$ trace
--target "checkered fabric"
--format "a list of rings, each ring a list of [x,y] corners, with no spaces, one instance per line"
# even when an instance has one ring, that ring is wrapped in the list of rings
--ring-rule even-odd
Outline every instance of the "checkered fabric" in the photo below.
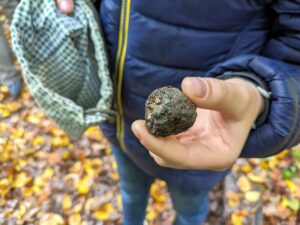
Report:
[[[74,12],[70,15],[63,14],[58,10],[54,0],[22,0],[15,11],[11,28],[13,44],[13,49],[22,67],[24,80],[38,105],[43,108],[46,114],[51,118],[66,132],[72,136],[77,137],[81,136],[85,129],[91,126],[96,125],[105,120],[113,122],[115,118],[115,113],[112,109],[113,87],[108,68],[107,56],[101,31],[97,17],[89,0],[75,0],[75,7]]]

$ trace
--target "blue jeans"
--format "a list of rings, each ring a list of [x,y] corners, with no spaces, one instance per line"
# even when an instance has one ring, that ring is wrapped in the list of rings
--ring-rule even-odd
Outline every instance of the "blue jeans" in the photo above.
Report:
[[[121,192],[123,208],[123,225],[142,225],[144,220],[146,207],[148,200],[150,187],[154,180],[154,178],[144,173],[141,169],[137,167],[131,159],[118,148],[112,145],[112,150],[118,165],[118,171],[120,176]],[[167,184],[176,214],[174,225],[200,225],[205,221],[208,211],[208,195],[210,190],[206,189],[185,188],[181,188],[168,184]]]

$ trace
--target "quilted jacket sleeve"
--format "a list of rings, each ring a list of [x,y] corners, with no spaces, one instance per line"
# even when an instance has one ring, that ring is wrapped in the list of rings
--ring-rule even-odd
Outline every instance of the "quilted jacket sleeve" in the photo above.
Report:
[[[272,94],[268,116],[264,124],[251,132],[241,154],[241,157],[266,157],[278,153],[284,149],[292,147],[300,142],[300,111],[299,113],[300,97],[300,0],[277,0],[272,6],[277,14],[276,23],[272,31],[270,39],[261,55],[244,55],[236,57],[218,65],[209,72],[209,76],[217,76],[229,71],[246,71],[251,72],[266,81]]]

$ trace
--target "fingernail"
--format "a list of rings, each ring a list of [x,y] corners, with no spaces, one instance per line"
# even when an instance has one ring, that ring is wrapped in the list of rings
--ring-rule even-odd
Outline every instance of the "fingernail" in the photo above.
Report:
[[[195,96],[199,98],[203,98],[206,94],[207,90],[207,85],[205,81],[201,78],[195,78],[195,80],[194,78],[192,82],[191,80],[191,85],[192,91]]]
[[[68,2],[70,1],[63,0],[62,2],[61,0],[60,6],[61,10],[69,10],[71,6],[72,5]]]

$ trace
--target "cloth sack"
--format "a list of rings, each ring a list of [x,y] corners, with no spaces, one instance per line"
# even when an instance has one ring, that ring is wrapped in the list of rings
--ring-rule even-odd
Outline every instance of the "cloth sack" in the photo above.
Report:
[[[93,8],[93,6],[89,0],[75,0],[75,5],[74,12],[69,15],[61,13],[58,9],[54,0],[22,0],[15,11],[11,27],[13,49],[21,65],[25,82],[29,88],[31,94],[39,106],[43,108],[46,114],[51,118],[67,133],[75,137],[79,137],[90,126],[97,125],[103,121],[107,121],[114,122],[116,113],[112,110],[113,86],[109,73],[107,56],[101,29],[99,25],[98,17]]]

